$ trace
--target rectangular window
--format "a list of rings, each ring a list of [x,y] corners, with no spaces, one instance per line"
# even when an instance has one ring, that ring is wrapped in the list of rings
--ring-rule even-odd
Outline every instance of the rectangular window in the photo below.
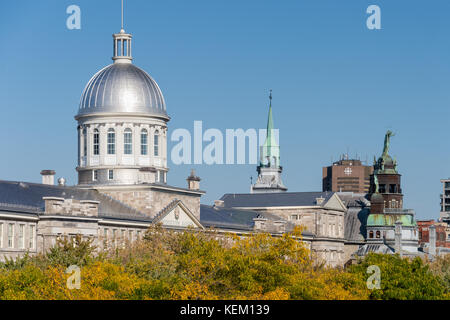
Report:
[[[25,231],[25,225],[21,224],[19,226],[19,247],[20,249],[24,249],[25,247],[25,239],[24,235]]]
[[[114,130],[110,129],[108,132],[107,137],[107,153],[110,154],[115,154],[115,134]]]
[[[85,127],[82,132],[83,134],[83,156],[87,156],[87,131]]]
[[[154,156],[159,156],[159,136],[160,135],[156,134],[154,136]]]
[[[125,133],[124,134],[124,154],[130,155],[131,153],[132,155],[132,132],[130,129],[126,129]]]
[[[98,171],[97,170],[93,170],[92,174],[93,174],[92,180],[95,181],[99,180],[98,179]]]
[[[4,247],[3,246],[3,223],[0,223],[0,248]]]
[[[99,155],[99,132],[96,128],[94,131],[93,140],[93,154],[95,155]]]
[[[108,178],[109,180],[113,180],[114,178],[114,174],[113,170],[108,170]]]
[[[148,145],[147,133],[146,131],[141,133],[141,155],[147,155],[148,151],[147,149]]]
[[[34,225],[30,225],[29,228],[29,249],[34,249],[35,247],[35,227]]]
[[[8,227],[8,248],[13,248],[14,244],[13,237],[14,239],[14,224],[9,224]]]

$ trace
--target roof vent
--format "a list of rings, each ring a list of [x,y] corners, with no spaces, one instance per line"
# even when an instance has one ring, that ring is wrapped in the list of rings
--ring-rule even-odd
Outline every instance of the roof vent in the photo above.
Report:
[[[19,186],[23,188],[28,188],[29,187],[26,183],[21,182],[20,181]]]
[[[316,204],[319,205],[320,205],[324,202],[325,198],[321,197],[317,197],[319,198],[316,198]]]
[[[42,184],[49,185],[54,185],[54,179],[55,171],[53,170],[43,170],[39,173],[42,175]]]
[[[224,201],[222,200],[215,200],[214,203],[214,207],[224,207]]]
[[[66,182],[66,180],[62,177],[58,179],[58,185],[61,186],[65,186]]]

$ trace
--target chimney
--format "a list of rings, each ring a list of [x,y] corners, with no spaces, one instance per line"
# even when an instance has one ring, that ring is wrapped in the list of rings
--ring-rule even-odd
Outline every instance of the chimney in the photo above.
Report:
[[[42,175],[42,184],[49,185],[54,185],[54,181],[55,171],[53,170],[43,170],[39,173]]]
[[[396,221],[395,224],[395,253],[399,253],[401,258],[402,256],[402,222],[400,221]]]
[[[435,225],[431,225],[429,228],[429,254],[434,255],[436,255],[436,227]]]
[[[266,225],[267,219],[263,217],[258,215],[258,217],[254,218],[253,217],[254,225],[254,230],[257,231],[266,231]]]
[[[187,179],[188,185],[188,189],[193,190],[199,190],[200,188],[200,181],[201,179],[197,176],[195,174],[195,170],[193,169],[192,168],[190,176]]]

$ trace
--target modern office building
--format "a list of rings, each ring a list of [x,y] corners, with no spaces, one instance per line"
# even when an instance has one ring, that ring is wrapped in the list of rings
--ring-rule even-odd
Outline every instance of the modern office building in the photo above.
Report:
[[[360,159],[349,159],[348,154],[341,156],[340,160],[333,163],[331,166],[323,167],[323,184],[322,191],[344,192],[365,193],[369,193],[370,180],[370,176],[373,172],[373,166],[364,165]]]

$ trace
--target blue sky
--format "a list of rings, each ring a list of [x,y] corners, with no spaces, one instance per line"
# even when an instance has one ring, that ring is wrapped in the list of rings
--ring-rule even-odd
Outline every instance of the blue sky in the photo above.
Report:
[[[449,1],[314,0],[254,1],[179,0],[149,1],[126,0],[125,29],[134,35],[133,51],[134,63],[152,75],[162,89],[170,116],[169,131],[179,128],[192,129],[194,120],[203,120],[203,128],[265,128],[268,107],[268,90],[273,89],[274,126],[280,129],[281,155],[284,182],[290,191],[321,191],[322,168],[347,151],[370,161],[382,151],[384,134],[388,128],[397,134],[391,139],[391,153],[398,161],[406,207],[416,209],[417,218],[437,218],[439,214],[440,179],[450,177],[450,151],[448,144],[450,90],[450,36]],[[0,54],[0,149],[0,179],[40,182],[40,169],[54,169],[71,184],[76,184],[77,145],[75,116],[84,86],[95,72],[111,62],[112,34],[120,30],[120,0],[62,0],[28,1],[16,0],[2,3],[0,25],[3,32]],[[171,185],[183,186],[192,166],[202,179],[201,188],[207,191],[202,202],[210,203],[225,193],[249,192],[250,176],[256,177],[255,165],[171,165],[168,178]],[[66,8],[73,3],[81,7],[81,30],[68,30]],[[381,30],[368,30],[366,9],[371,3],[381,7]]]

